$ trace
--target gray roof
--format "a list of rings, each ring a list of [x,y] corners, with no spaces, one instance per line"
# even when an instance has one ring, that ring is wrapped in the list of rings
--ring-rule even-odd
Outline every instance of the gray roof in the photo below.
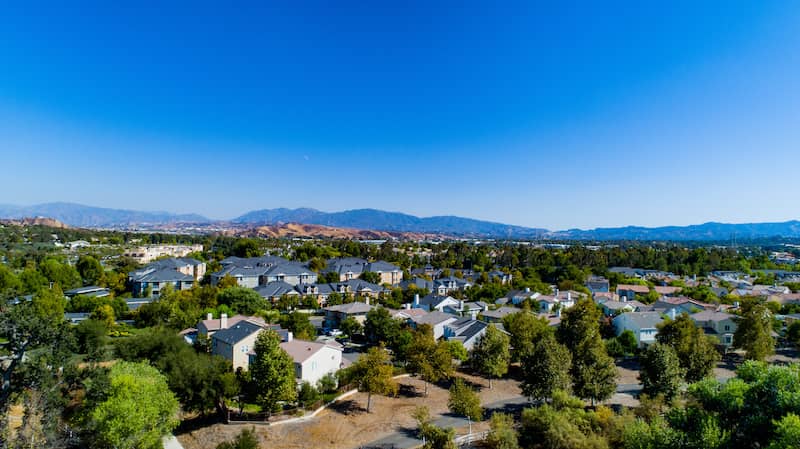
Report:
[[[400,268],[397,266],[388,262],[382,261],[375,261],[377,262],[372,262],[368,264],[365,271],[376,272],[391,272],[400,271]]]
[[[288,262],[284,263],[280,263],[273,266],[266,273],[273,276],[278,275],[301,275],[306,274],[306,275],[314,273],[310,269],[299,263],[293,262]]]
[[[245,258],[241,258],[233,256],[225,259],[220,262],[223,266],[253,267],[270,267],[282,263],[288,263],[289,261],[283,258],[276,256],[268,256]]]
[[[436,311],[434,311],[418,317],[412,317],[411,319],[414,323],[419,324],[427,324],[434,325],[442,323],[449,320],[454,320],[458,318],[454,315],[447,313]]]
[[[254,288],[255,291],[264,298],[268,298],[279,297],[285,295],[297,295],[300,293],[294,289],[295,287],[287,283],[280,281],[275,281]]]
[[[233,345],[256,332],[258,332],[264,329],[264,327],[251,321],[243,320],[225,329],[220,330],[212,335],[212,339],[220,340],[230,345]]]
[[[193,276],[182,273],[170,268],[159,268],[154,271],[150,271],[143,273],[133,279],[136,282],[161,282],[184,281],[195,281]]]
[[[613,321],[617,320],[624,316],[630,321],[636,324],[641,329],[645,329],[656,328],[656,325],[660,323],[664,320],[661,313],[657,312],[627,312],[615,317]]]
[[[110,294],[110,290],[102,287],[96,286],[87,286],[85,287],[81,287],[65,291],[64,294],[69,297],[74,296],[80,295],[85,296],[102,296]]]
[[[454,300],[456,299],[449,296],[441,296],[433,294],[429,294],[419,300],[419,304],[428,306],[431,308],[435,308],[443,302],[448,299]]]
[[[362,302],[354,302],[350,303],[337,305],[327,307],[323,310],[334,312],[337,312],[347,314],[361,314],[366,313],[376,307]]]
[[[506,316],[523,310],[518,308],[512,307],[508,307],[504,306],[499,308],[495,310],[489,310],[482,313],[483,316],[490,318],[501,319]]]

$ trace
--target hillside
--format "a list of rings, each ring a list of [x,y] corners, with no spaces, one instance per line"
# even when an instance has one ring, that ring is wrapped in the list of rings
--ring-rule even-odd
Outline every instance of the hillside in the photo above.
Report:
[[[386,240],[390,239],[411,240],[434,239],[448,237],[440,234],[435,234],[379,231],[332,227],[319,225],[294,223],[283,223],[275,225],[268,225],[230,231],[226,234],[241,236],[272,238],[321,238],[367,240]]]
[[[110,228],[125,227],[135,225],[186,222],[207,222],[211,220],[196,214],[174,214],[160,211],[151,212],[93,207],[71,203],[56,202],[27,206],[0,205],[0,218],[17,219],[29,217],[48,217],[59,221],[70,226],[79,227],[89,227]]]
[[[527,238],[537,238],[543,236],[548,230],[537,228],[530,228],[453,216],[438,216],[422,218],[397,212],[389,212],[373,209],[360,209],[329,213],[311,209],[282,209],[261,210],[249,212],[232,220],[236,223],[247,224],[263,224],[267,225],[288,222],[311,224],[336,227],[397,232],[437,233],[468,237]]]

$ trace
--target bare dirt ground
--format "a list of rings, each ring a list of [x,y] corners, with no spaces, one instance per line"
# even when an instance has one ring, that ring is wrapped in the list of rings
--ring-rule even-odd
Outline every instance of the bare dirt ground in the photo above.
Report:
[[[424,383],[416,378],[403,378],[398,380],[402,391],[396,399],[373,395],[370,414],[365,411],[367,395],[362,392],[342,400],[309,421],[294,424],[278,425],[254,425],[261,447],[268,447],[272,449],[302,449],[311,448],[350,449],[398,431],[413,431],[417,426],[411,415],[416,406],[424,405],[428,407],[432,416],[447,412],[448,391],[446,385],[428,385],[428,396],[423,396]],[[178,439],[185,449],[213,449],[221,442],[231,440],[244,428],[251,425],[237,425],[216,424],[179,435]],[[521,392],[517,381],[506,379],[494,380],[489,390],[487,380],[466,374],[457,374],[478,389],[483,404],[487,404],[519,396]]]

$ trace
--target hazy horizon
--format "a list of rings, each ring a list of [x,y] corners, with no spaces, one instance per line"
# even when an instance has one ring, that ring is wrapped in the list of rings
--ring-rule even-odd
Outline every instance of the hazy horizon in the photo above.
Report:
[[[663,6],[629,3],[576,6],[514,2],[488,7],[480,2],[328,5],[322,2],[293,5],[243,4],[234,9],[193,3],[137,9],[112,4],[62,5],[55,2],[34,12],[8,5],[0,19],[0,57],[6,64],[0,75],[0,143],[5,171],[0,180],[0,203],[24,205],[61,201],[107,208],[195,213],[224,220],[258,209],[311,207],[325,212],[370,208],[424,217],[450,215],[551,230],[605,227],[774,222],[798,219],[791,167],[800,166],[799,101],[800,3],[716,3],[674,2]]]

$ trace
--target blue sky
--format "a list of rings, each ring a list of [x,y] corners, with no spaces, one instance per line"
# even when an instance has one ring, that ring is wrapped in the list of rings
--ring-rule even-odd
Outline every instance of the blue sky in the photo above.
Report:
[[[427,216],[451,214],[551,229],[600,226],[689,224],[710,221],[741,222],[798,219],[796,167],[800,166],[800,34],[800,2],[760,2],[324,2],[302,2],[256,2],[226,9],[221,3],[145,4],[43,2],[24,8],[4,5],[0,20],[0,112],[0,203],[25,204],[64,200],[106,207],[200,213],[213,218],[231,218],[254,208],[311,207],[329,211],[369,207]]]

